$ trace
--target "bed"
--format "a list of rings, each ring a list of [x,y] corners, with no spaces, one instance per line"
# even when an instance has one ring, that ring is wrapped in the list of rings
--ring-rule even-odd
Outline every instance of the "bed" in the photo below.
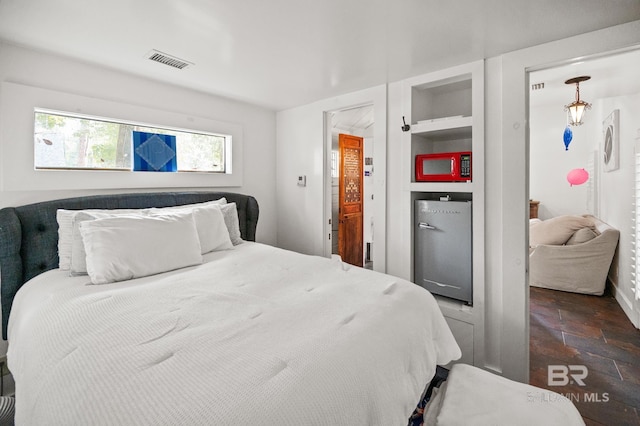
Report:
[[[65,199],[0,210],[0,262],[3,326],[3,337],[9,341],[8,364],[16,383],[16,424],[91,425],[330,424],[405,425],[437,367],[460,357],[460,351],[432,295],[420,287],[398,278],[348,265],[340,261],[291,252],[255,242],[259,207],[253,196],[213,191],[108,195]],[[60,268],[68,250],[60,247],[59,211],[89,210],[144,209],[144,215],[124,213],[120,218],[88,212],[72,213],[84,245],[85,275]],[[223,213],[231,243],[206,253],[198,215],[224,207],[192,207],[206,202],[215,204],[224,198],[224,206],[234,205],[235,225],[232,229]],[[169,270],[145,269],[150,265]]]

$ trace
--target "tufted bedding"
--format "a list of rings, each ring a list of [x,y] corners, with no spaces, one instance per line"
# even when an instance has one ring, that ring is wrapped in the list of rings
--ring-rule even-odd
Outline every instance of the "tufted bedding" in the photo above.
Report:
[[[207,254],[203,264],[157,275],[105,285],[88,285],[88,276],[70,277],[58,268],[41,274],[24,285],[15,298],[9,325],[9,366],[16,380],[16,424],[21,425],[214,425],[232,424],[289,425],[313,424],[334,425],[405,425],[438,363],[447,364],[461,353],[433,297],[425,289],[395,277],[345,265],[338,260],[299,254],[248,241],[232,249]]]

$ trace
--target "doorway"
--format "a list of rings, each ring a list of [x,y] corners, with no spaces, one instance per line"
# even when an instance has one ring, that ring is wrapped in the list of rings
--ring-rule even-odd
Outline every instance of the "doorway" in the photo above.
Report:
[[[605,295],[595,296],[533,287],[529,287],[530,383],[540,387],[557,386],[549,376],[551,367],[576,364],[589,373],[583,388],[569,385],[550,389],[572,397],[583,417],[603,423],[613,421],[618,424],[627,423],[626,413],[633,411],[632,419],[636,421],[633,398],[639,388],[622,390],[622,384],[635,380],[635,375],[629,371],[635,363],[635,354],[629,342],[640,344],[640,332],[632,324],[637,317],[638,303],[634,298],[633,273],[635,260],[632,248],[637,231],[631,224],[637,217],[637,212],[629,208],[634,186],[633,140],[640,135],[640,122],[635,119],[640,113],[640,85],[629,76],[640,66],[640,49],[607,53],[560,66],[529,71],[529,141],[527,162],[529,166],[528,193],[538,208],[538,219],[545,220],[564,215],[590,214],[621,231],[617,252],[610,270]],[[621,163],[619,169],[609,170],[604,161],[605,144],[604,122],[614,109],[627,118],[619,127]],[[568,126],[572,136],[566,141],[567,118],[564,106],[574,100],[576,88],[564,83],[568,79],[586,75],[592,77],[580,85],[580,98],[592,104],[580,126]],[[604,403],[595,411],[593,403],[580,399],[586,390],[591,395],[605,395],[618,403],[617,409]],[[576,168],[584,168],[589,174],[588,182],[572,187],[567,180],[568,172]]]
[[[369,126],[367,130],[371,132],[372,142],[368,148],[367,139],[368,135],[365,135],[365,162],[368,155],[367,149],[371,148],[374,152],[371,168],[372,185],[374,194],[372,205],[371,210],[375,220],[372,239],[373,243],[370,253],[373,270],[383,273],[387,271],[386,264],[387,251],[386,246],[386,219],[388,206],[386,201],[387,185],[387,86],[386,84],[330,99],[318,106],[322,115],[324,148],[322,153],[323,159],[323,167],[321,172],[323,176],[323,216],[324,220],[322,226],[323,235],[322,254],[326,257],[332,257],[332,247],[334,239],[332,235],[333,220],[332,215],[332,144],[333,118],[336,114],[363,107],[371,107],[374,125]]]
[[[331,217],[330,221],[331,229],[331,255],[341,255],[346,262],[373,270],[374,220],[374,208],[373,204],[374,196],[373,174],[374,130],[374,113],[373,104],[339,110],[329,113],[330,120],[329,126],[331,138]],[[357,217],[353,216],[354,212],[341,211],[340,205],[344,198],[341,190],[344,176],[341,172],[341,165],[345,159],[342,154],[344,142],[354,143],[360,140],[362,145],[360,149],[361,156],[359,173],[362,180],[358,188],[359,200]]]
[[[634,281],[635,257],[633,247],[636,231],[632,224],[637,220],[629,205],[634,195],[635,173],[633,158],[634,144],[640,124],[635,118],[640,115],[640,83],[632,76],[640,65],[640,48],[599,55],[572,63],[529,72],[529,123],[529,197],[537,203],[538,217],[543,220],[565,215],[591,215],[619,230],[620,236],[617,252],[608,275],[608,282],[618,302],[630,318],[638,317]],[[576,86],[564,82],[576,76],[590,76],[580,86],[581,99],[591,104],[584,117],[583,124],[570,126],[564,106],[575,100]],[[605,144],[604,124],[614,112],[621,116],[618,127],[618,167],[614,168],[604,161]],[[582,185],[570,185],[567,179],[570,171],[584,168],[589,174],[588,180]],[[571,137],[565,138],[568,130]]]

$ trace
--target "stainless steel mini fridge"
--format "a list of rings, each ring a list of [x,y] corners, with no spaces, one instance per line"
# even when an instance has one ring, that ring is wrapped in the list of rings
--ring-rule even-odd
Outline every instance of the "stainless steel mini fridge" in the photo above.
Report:
[[[443,201],[417,200],[415,204],[414,243],[414,279],[416,283],[436,294],[459,300],[471,305],[473,301],[472,280],[472,201]]]

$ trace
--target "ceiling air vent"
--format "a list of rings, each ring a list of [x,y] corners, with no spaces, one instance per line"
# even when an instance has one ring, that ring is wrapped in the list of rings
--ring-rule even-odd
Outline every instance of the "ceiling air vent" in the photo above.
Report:
[[[147,58],[153,61],[167,65],[175,68],[182,69],[190,65],[193,65],[193,63],[185,61],[176,57],[167,54],[156,50],[152,50],[147,54]]]

